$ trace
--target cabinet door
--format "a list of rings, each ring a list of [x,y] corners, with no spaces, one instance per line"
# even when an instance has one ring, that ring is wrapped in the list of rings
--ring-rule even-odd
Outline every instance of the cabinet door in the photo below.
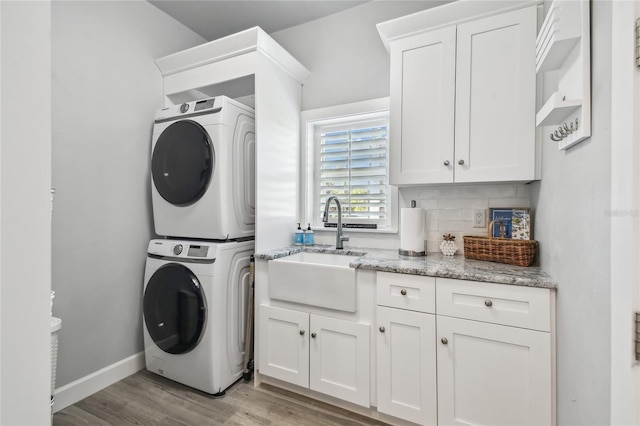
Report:
[[[466,182],[530,180],[535,178],[536,141],[535,136],[535,52],[537,8],[533,6],[523,9],[458,25],[457,31],[455,153],[455,182]]]
[[[369,407],[370,385],[369,340],[370,326],[366,324],[362,324],[311,314],[310,321],[311,340],[310,345],[310,389],[318,391],[362,406]]]
[[[377,307],[378,328],[377,341],[377,379],[378,411],[413,422],[425,425],[433,425],[437,424],[436,397],[436,378],[435,315],[384,307]]]
[[[554,425],[552,414],[552,388],[551,343],[550,333],[447,317],[438,316],[437,324],[438,390],[438,423],[449,425],[483,425],[506,426],[531,425]]]
[[[391,98],[390,181],[392,185],[453,182],[454,105],[455,93],[455,53],[456,27],[452,26],[411,37],[392,44],[391,51]]]
[[[308,387],[309,383],[309,335],[308,331],[309,319],[309,314],[290,310],[261,305],[260,310],[259,334],[260,338],[259,370],[262,374],[304,387]]]

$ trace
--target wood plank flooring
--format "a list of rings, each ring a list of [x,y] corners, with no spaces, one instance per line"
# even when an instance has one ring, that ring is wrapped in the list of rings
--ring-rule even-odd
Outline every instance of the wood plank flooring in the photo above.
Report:
[[[107,425],[233,425],[238,426],[271,425],[321,426],[344,425],[358,426],[386,424],[375,420],[268,385],[255,388],[251,382],[240,381],[228,389],[224,397],[215,398],[142,369],[133,375],[102,390],[79,402],[56,413],[53,419],[53,426],[84,425],[100,426]]]

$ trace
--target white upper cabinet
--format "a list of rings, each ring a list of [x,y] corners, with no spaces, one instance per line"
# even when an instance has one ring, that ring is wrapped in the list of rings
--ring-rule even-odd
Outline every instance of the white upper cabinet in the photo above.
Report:
[[[536,136],[536,87],[535,58],[538,6],[529,2],[516,9],[487,16],[487,11],[483,11],[483,19],[462,18],[452,12],[449,17],[455,25],[436,25],[431,10],[421,12],[427,19],[417,14],[380,24],[378,28],[383,38],[389,45],[391,60],[391,109],[390,184],[399,185],[462,182],[530,181],[538,178],[539,145]],[[415,27],[421,19],[436,29],[425,26],[420,32]],[[404,18],[407,24],[406,35],[397,34]],[[443,16],[444,6],[436,12]]]
[[[452,26],[401,40],[391,46],[391,108],[390,183],[395,184],[418,184],[426,182],[441,183],[453,182],[452,166],[454,152],[454,119],[456,27]]]
[[[536,6],[467,23],[458,26],[456,71],[455,182],[515,181],[533,180],[535,176],[535,102],[536,80],[535,70]]]

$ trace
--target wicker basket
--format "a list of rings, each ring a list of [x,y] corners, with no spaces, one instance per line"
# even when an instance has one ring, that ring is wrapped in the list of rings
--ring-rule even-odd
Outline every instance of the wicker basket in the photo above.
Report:
[[[464,257],[468,258],[489,261],[522,266],[528,266],[532,264],[535,258],[537,246],[537,241],[533,240],[518,240],[503,238],[493,238],[492,233],[493,221],[489,226],[489,237],[477,236],[463,236],[464,244]]]

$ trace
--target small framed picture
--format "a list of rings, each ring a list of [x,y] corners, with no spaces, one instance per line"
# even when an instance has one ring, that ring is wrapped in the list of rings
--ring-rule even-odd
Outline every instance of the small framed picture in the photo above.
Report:
[[[491,208],[489,217],[493,224],[491,231],[494,238],[503,238],[524,240],[528,240],[532,239],[531,214],[531,209],[527,208]]]

